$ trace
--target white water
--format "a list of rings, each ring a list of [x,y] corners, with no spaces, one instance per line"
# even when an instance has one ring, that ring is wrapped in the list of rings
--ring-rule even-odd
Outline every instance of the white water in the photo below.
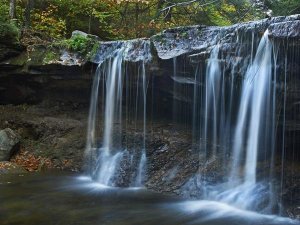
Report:
[[[105,75],[106,79],[106,95],[105,106],[104,125],[103,150],[109,154],[112,150],[112,137],[113,125],[116,123],[121,123],[122,117],[121,119],[122,111],[122,90],[123,84],[122,79],[122,60],[124,48],[123,50],[122,48],[116,52],[116,56],[112,59],[110,59],[108,66],[108,70]]]
[[[277,60],[273,52],[273,45],[268,38],[267,30],[256,47],[255,36],[252,34],[252,44],[248,46],[249,54],[245,56],[242,49],[237,48],[234,57],[224,59],[219,44],[212,48],[209,59],[207,60],[205,72],[201,73],[200,64],[197,68],[193,82],[188,83],[193,86],[193,92],[191,96],[194,100],[192,106],[192,123],[193,145],[195,145],[195,136],[199,136],[199,174],[192,178],[182,189],[189,192],[195,184],[202,198],[227,203],[241,209],[252,210],[258,210],[269,214],[276,204],[275,193],[273,185],[273,170],[275,146],[276,82],[276,68],[273,70],[273,62]],[[270,154],[269,171],[263,171],[266,175],[263,179],[257,180],[257,165],[263,155]],[[210,181],[213,177],[214,169],[222,170],[223,177],[214,183]],[[205,166],[217,165],[207,176]],[[241,42],[241,48],[245,44],[240,36],[236,42]],[[225,67],[231,62],[228,72],[224,73]],[[202,82],[206,85],[203,87],[198,84]]]
[[[267,30],[260,42],[255,56],[253,60],[249,65],[247,70],[244,76],[239,107],[237,115],[236,125],[233,140],[233,150],[231,160],[231,168],[228,175],[228,181],[214,188],[212,192],[208,192],[208,198],[213,199],[231,204],[243,209],[256,209],[264,201],[270,201],[268,194],[269,188],[267,183],[257,183],[256,172],[257,169],[258,155],[261,149],[266,146],[271,147],[267,145],[268,142],[274,133],[273,131],[268,133],[272,134],[268,137],[264,136],[265,132],[273,127],[267,127],[267,116],[274,114],[274,108],[270,102],[273,98],[272,85],[272,45],[268,38],[268,32]],[[213,143],[217,143],[217,139],[213,136]],[[214,121],[218,120],[214,116]]]
[[[146,172],[146,165],[147,161],[146,154],[146,117],[147,93],[147,81],[145,68],[145,64],[143,62],[142,64],[142,74],[141,72],[142,78],[141,80],[142,84],[142,91],[143,111],[143,141],[142,152],[139,163],[138,167],[137,174],[134,186],[137,187],[142,187],[145,180]],[[138,109],[138,104],[136,104],[136,108]]]
[[[272,109],[268,109],[266,104],[270,96],[270,87],[272,72],[272,46],[268,39],[268,32],[267,30],[262,39],[256,55],[254,61],[249,70],[249,75],[247,72],[246,78],[249,83],[249,79],[253,79],[253,95],[251,105],[250,127],[249,134],[247,140],[247,149],[245,171],[245,182],[253,185],[256,181],[256,177],[257,157],[260,143],[260,139],[263,135],[262,130],[262,123],[265,115],[265,111],[269,112]]]
[[[221,69],[220,60],[218,59],[219,51],[219,46],[214,47],[208,60],[206,73],[205,76],[206,88],[205,86],[204,112],[205,112],[203,120],[204,127],[202,141],[204,144],[205,155],[208,156],[208,152],[207,148],[212,148],[212,153],[210,157],[215,158],[216,153],[217,133],[218,115],[217,106],[219,103],[220,92],[219,92],[221,88],[220,83],[222,73]],[[210,142],[210,147],[208,147],[208,142]]]
[[[256,180],[256,169],[257,157],[259,146],[260,137],[262,137],[262,128],[263,124],[261,122],[264,118],[265,113],[272,110],[265,107],[267,102],[270,97],[270,86],[272,75],[272,45],[268,39],[268,32],[266,32],[263,37],[260,43],[255,57],[253,62],[249,67],[246,73],[243,85],[242,94],[239,111],[237,119],[237,126],[235,131],[233,152],[234,152],[232,159],[233,160],[231,172],[231,180],[238,180],[237,173],[239,165],[242,160],[242,155],[244,147],[243,145],[246,145],[246,157],[244,177],[244,182],[251,185],[255,184]],[[249,131],[245,132],[248,127]]]
[[[95,136],[96,132],[95,128],[97,115],[98,95],[100,78],[101,78],[101,64],[100,62],[97,68],[93,82],[92,91],[93,89],[91,96],[91,101],[89,111],[88,121],[87,138],[85,156],[85,158],[87,158],[91,156],[91,151],[95,144]],[[88,162],[88,166],[90,166],[89,164]]]
[[[133,176],[133,181],[123,185],[127,186],[131,184],[136,187],[142,186],[144,182],[146,173],[145,171],[147,162],[146,153],[146,107],[147,81],[145,69],[145,62],[140,63],[141,72],[138,72],[138,78],[133,77],[129,79],[137,79],[137,92],[132,96],[136,102],[136,112],[142,111],[143,142],[134,151],[139,154],[127,151],[127,147],[123,140],[124,135],[122,126],[124,113],[123,106],[125,99],[123,96],[124,90],[132,88],[130,85],[125,87],[124,82],[125,77],[129,75],[124,67],[126,63],[125,60],[129,53],[129,50],[132,46],[131,42],[127,44],[113,52],[110,57],[103,62],[99,63],[93,83],[90,108],[88,122],[87,141],[85,155],[87,160],[89,171],[93,179],[105,186],[115,186],[119,185],[119,176]],[[121,164],[129,157],[139,163],[132,163],[130,170],[132,174],[121,174]],[[100,116],[98,112],[98,97],[102,92],[103,116],[103,125],[97,122]],[[136,114],[135,122],[139,119]],[[139,105],[142,101],[142,107]],[[102,137],[98,135],[103,133]],[[100,82],[104,83],[100,86]],[[103,89],[99,90],[99,86]],[[101,128],[103,126],[103,131]]]

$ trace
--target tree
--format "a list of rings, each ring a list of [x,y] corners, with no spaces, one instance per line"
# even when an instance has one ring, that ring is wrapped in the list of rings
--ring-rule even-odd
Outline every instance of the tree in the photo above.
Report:
[[[94,34],[105,40],[120,39],[126,39],[144,37],[148,37],[164,29],[181,26],[200,24],[207,25],[229,25],[235,23],[258,19],[263,17],[255,7],[252,0],[40,0],[36,1],[32,0],[0,0],[0,14],[4,14],[8,18],[18,18],[18,22],[19,26],[23,25],[46,36],[56,38],[62,38],[69,37],[74,30],[81,30],[88,33]],[[288,2],[288,0],[266,0],[277,6],[281,2]],[[291,4],[296,10],[293,11],[297,12],[297,5]],[[300,0],[289,0],[295,3]]]
[[[285,16],[293,14],[299,14],[300,12],[300,1],[298,0],[266,0],[265,4],[266,4],[267,7],[273,11],[273,15],[276,16]]]
[[[16,0],[10,0],[9,12],[10,18],[11,19],[16,19]]]
[[[31,12],[34,6],[34,0],[27,0],[24,14],[25,14],[24,18],[25,18],[24,22],[25,26],[25,28],[30,28],[31,26]]]

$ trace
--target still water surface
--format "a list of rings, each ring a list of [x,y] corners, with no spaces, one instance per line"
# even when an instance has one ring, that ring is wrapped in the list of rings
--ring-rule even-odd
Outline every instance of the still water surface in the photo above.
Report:
[[[38,174],[0,176],[0,224],[3,225],[197,225],[283,225],[300,224],[289,219],[272,216],[267,216],[237,209],[221,203],[209,201],[184,201],[180,199],[150,192],[144,189],[129,189],[109,188],[93,182],[86,177],[80,177],[70,174],[58,175],[42,174]]]

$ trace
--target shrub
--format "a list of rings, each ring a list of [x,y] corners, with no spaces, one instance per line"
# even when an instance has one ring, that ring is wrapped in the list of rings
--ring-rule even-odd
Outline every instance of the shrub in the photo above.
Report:
[[[0,42],[5,43],[14,43],[18,42],[19,38],[19,30],[15,24],[14,22],[10,21],[9,14],[8,16],[9,9],[8,5],[4,4],[2,3],[4,2],[0,2],[1,3],[0,6]]]
[[[57,42],[53,44],[53,47],[60,48],[64,48],[70,50],[70,51],[79,53],[87,59],[89,59],[95,55],[99,47],[100,43],[96,40],[88,36],[78,35],[76,35],[68,39]]]
[[[0,21],[0,42],[14,44],[18,42],[19,42],[19,30],[16,25],[12,22],[6,22]]]

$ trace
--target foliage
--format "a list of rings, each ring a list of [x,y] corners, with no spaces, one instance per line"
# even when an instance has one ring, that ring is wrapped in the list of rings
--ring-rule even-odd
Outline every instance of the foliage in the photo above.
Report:
[[[15,24],[14,22],[10,21],[9,16],[9,8],[7,4],[5,4],[5,1],[1,0],[0,1],[0,41],[2,42],[6,42],[13,43],[18,42],[19,36],[19,30]]]
[[[1,42],[6,42],[11,43],[13,44],[18,42],[19,40],[19,30],[15,25],[14,23],[10,22],[1,22],[0,20],[0,38]]]
[[[73,51],[82,53],[83,54],[87,52],[91,44],[92,40],[90,38],[82,36],[83,35],[77,35],[68,40],[67,41],[68,48]]]
[[[0,22],[7,22],[9,19],[9,7],[7,4],[6,5],[4,0],[0,0]]]
[[[53,43],[51,47],[54,49],[58,48],[59,49],[66,49],[73,52],[79,53],[84,57],[87,59],[92,58],[96,53],[99,48],[100,44],[100,42],[94,38],[87,36],[79,35],[75,35],[70,38],[71,39],[66,39],[56,42]]]
[[[266,9],[270,9],[274,11],[274,15],[284,15],[300,13],[300,5],[299,0],[266,0],[262,1],[238,0],[196,0],[194,1],[188,0],[89,0],[30,0],[34,3],[31,13],[31,29],[35,32],[42,33],[53,39],[64,39],[71,36],[72,31],[77,30],[81,30],[87,33],[98,35],[102,40],[127,39],[139,37],[148,37],[165,29],[180,26],[197,24],[225,26],[235,23],[264,18]],[[25,13],[29,0],[17,0],[17,25],[22,28],[25,23]],[[5,0],[0,0],[0,21],[8,22],[9,1]],[[262,7],[257,7],[257,2],[261,3]]]
[[[57,16],[58,8],[57,6],[51,4],[44,10],[40,10],[38,9],[34,10],[32,17],[33,22],[32,23],[32,28],[36,31],[43,33],[55,39],[63,38],[65,36],[66,32],[66,24],[65,20],[62,19]]]
[[[51,0],[52,4],[57,6],[59,9],[57,13],[62,19],[66,21],[67,35],[71,35],[72,31],[77,30],[81,30],[87,33],[91,33],[96,34],[101,37],[105,39],[110,39],[114,37],[113,31],[111,26],[109,22],[114,13],[110,6],[110,1],[106,0]]]
[[[47,53],[46,51],[46,54],[43,60],[44,63],[49,63],[49,62],[57,60],[59,57],[59,56],[54,50],[53,52],[51,48]]]
[[[267,6],[271,9],[272,9],[274,16],[284,16],[294,14],[300,14],[300,1],[298,0],[267,0],[266,3]]]

